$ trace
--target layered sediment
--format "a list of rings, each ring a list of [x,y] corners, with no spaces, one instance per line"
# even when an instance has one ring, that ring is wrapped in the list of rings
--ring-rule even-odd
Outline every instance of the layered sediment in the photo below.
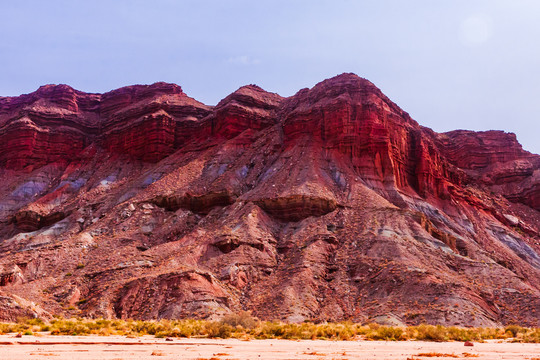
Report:
[[[485,326],[515,323],[540,327],[540,156],[524,151],[514,135],[499,131],[476,132],[460,130],[439,134],[421,126],[369,81],[353,74],[342,74],[285,98],[254,85],[243,86],[212,108],[187,96],[178,85],[162,83],[130,86],[102,94],[88,94],[64,85],[47,85],[30,94],[0,99],[0,294],[0,318],[9,320],[21,314],[134,318],[218,317],[230,312],[249,310],[261,318],[294,321],[350,320],[400,325],[426,323]]]

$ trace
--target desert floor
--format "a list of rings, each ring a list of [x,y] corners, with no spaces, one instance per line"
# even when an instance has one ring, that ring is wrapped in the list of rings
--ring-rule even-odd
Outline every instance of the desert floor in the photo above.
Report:
[[[540,359],[540,344],[525,344],[491,341],[483,343],[474,343],[474,347],[465,347],[462,342],[451,342],[441,343],[412,341],[404,342],[362,341],[325,341],[255,340],[245,341],[233,339],[174,339],[170,341],[148,337],[130,338],[119,336],[102,337],[98,336],[25,336],[16,339],[13,334],[0,336],[0,359],[67,359],[71,360],[86,359],[106,360],[111,359],[182,359],[189,360],[202,359],[206,360],[245,359],[253,360],[264,359],[314,359],[393,359],[469,359]],[[430,356],[420,356],[426,353],[437,353]]]

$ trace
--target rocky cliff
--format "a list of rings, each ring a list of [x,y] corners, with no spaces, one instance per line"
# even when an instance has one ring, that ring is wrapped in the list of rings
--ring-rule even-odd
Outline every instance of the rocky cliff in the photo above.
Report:
[[[103,94],[87,94],[63,85],[46,85],[32,94],[0,99],[0,319],[58,314],[69,316],[140,318],[217,317],[232,311],[249,310],[261,318],[294,321],[352,320],[397,324],[495,325],[513,323],[540,326],[540,156],[524,151],[514,135],[498,131],[474,132],[462,130],[439,134],[421,126],[368,81],[353,74],[342,74],[286,99],[254,85],[243,86],[213,108],[188,97],[178,85],[162,83],[126,87]]]

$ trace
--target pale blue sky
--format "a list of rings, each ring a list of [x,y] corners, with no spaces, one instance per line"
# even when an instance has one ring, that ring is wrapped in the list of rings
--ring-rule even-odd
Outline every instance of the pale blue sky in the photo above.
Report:
[[[370,80],[421,124],[440,131],[462,128],[477,130],[499,129],[515,132],[526,149],[540,154],[540,117],[538,109],[540,93],[540,1],[534,0],[290,0],[228,0],[80,1],[76,0],[0,1],[0,96],[11,96],[33,91],[43,84],[66,83],[82,91],[103,92],[130,84],[164,81],[180,84],[188,95],[212,105],[242,85],[255,83],[267,90],[288,96],[303,88],[343,72],[353,72]]]

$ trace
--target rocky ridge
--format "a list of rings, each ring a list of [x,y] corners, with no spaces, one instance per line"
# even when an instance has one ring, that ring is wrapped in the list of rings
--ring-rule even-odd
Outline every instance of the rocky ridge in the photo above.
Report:
[[[540,156],[524,151],[514,135],[498,131],[475,132],[461,130],[439,134],[421,126],[368,81],[353,74],[342,74],[285,98],[254,85],[243,86],[212,108],[187,96],[178,85],[162,83],[126,87],[103,94],[86,94],[65,85],[47,85],[30,94],[0,100],[0,319],[8,320],[23,316],[73,316],[137,318],[218,317],[231,311],[250,310],[260,318],[293,321],[350,320],[391,324],[433,324],[490,326],[513,323],[540,326]]]

